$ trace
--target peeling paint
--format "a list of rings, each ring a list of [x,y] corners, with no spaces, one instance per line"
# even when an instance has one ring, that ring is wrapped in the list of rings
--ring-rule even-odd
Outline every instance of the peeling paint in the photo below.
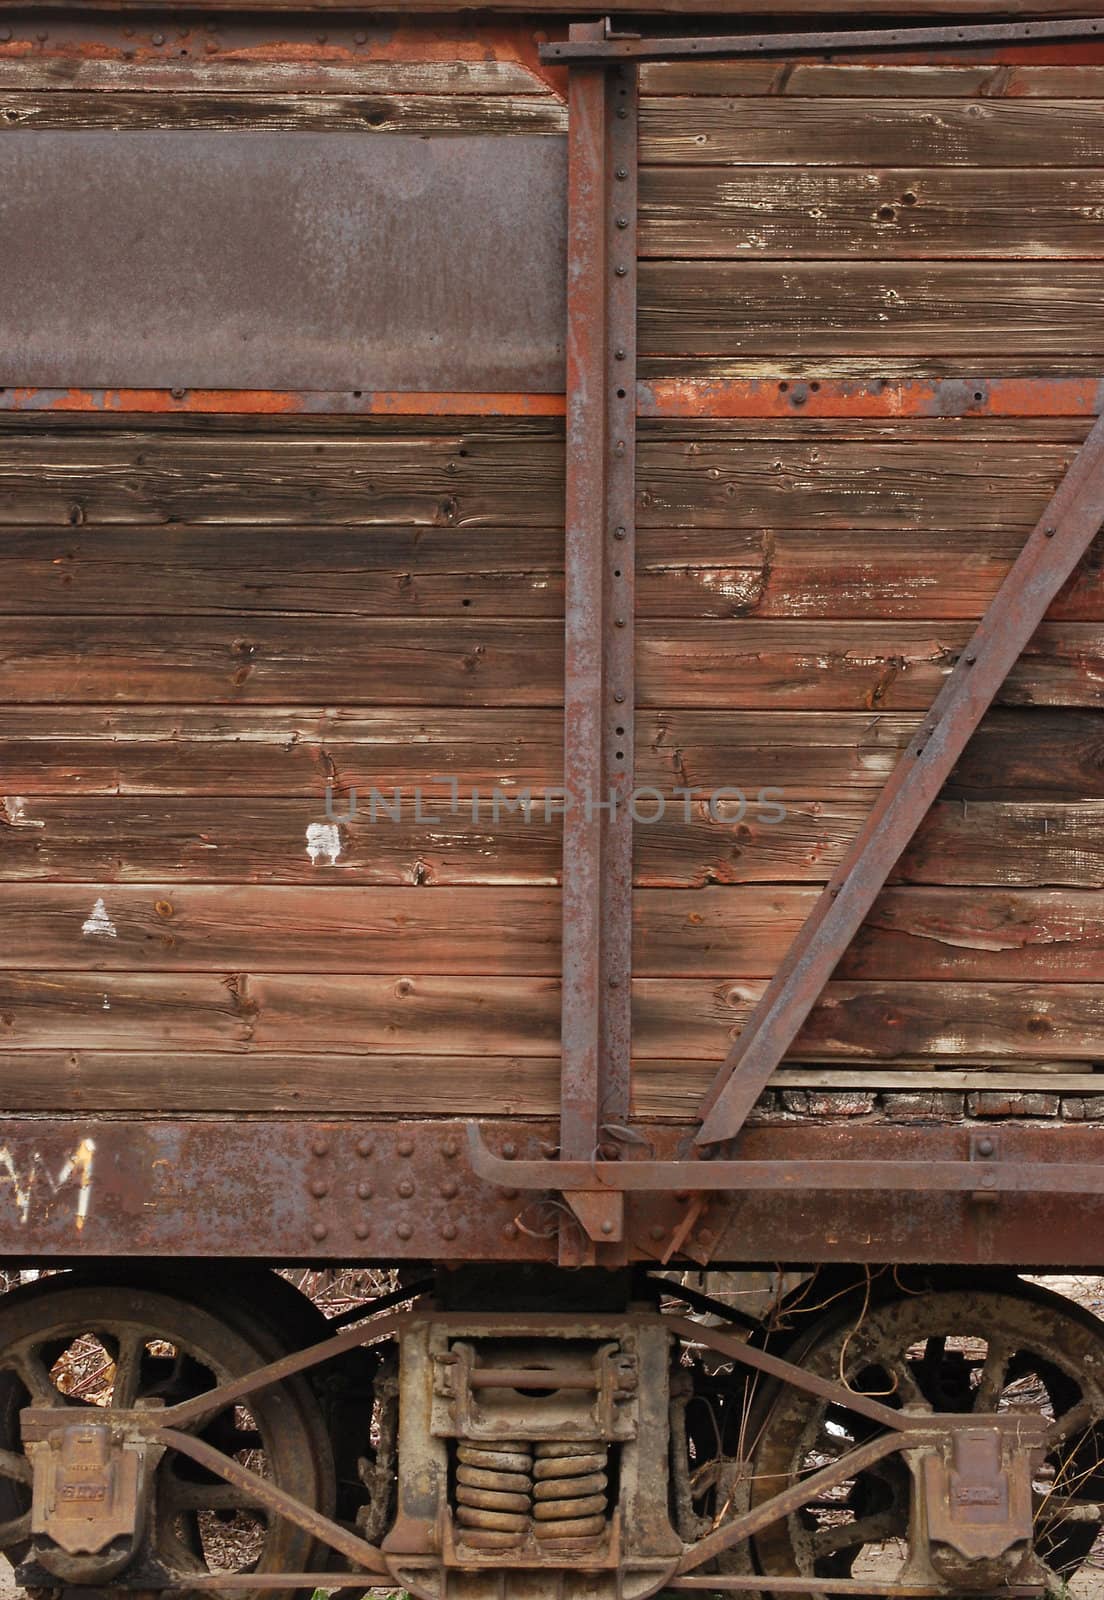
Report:
[[[23,1170],[7,1145],[0,1145],[0,1191],[7,1187],[23,1225],[27,1225],[36,1193],[44,1187],[51,1199],[76,1178],[78,1185],[74,1223],[79,1233],[88,1218],[91,1201],[95,1143],[90,1139],[83,1139],[54,1177],[36,1150]]]

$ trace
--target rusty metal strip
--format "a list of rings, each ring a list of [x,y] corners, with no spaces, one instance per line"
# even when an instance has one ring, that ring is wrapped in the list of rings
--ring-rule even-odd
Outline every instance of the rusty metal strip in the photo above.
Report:
[[[591,1159],[599,1148],[604,1123],[624,1121],[629,1108],[632,842],[633,658],[634,480],[635,476],[636,156],[636,69],[586,67],[572,73],[569,85],[568,277],[565,612],[565,708],[561,1149],[566,1159]],[[586,1236],[616,1244],[623,1236],[620,1205],[611,1197],[601,1207],[577,1208]],[[580,1259],[579,1242],[565,1234],[561,1248],[573,1265]],[[574,27],[573,38],[600,33],[598,24]]]
[[[546,64],[570,65],[622,61],[649,62],[684,58],[701,59],[734,59],[758,56],[820,54],[849,51],[916,49],[929,47],[960,48],[989,44],[1032,44],[1104,36],[1104,21],[1098,18],[1075,18],[1050,21],[1020,22],[753,34],[729,34],[693,37],[633,37],[608,31],[586,39],[572,34],[568,41],[543,44],[539,55]]]
[[[927,380],[871,380],[782,377],[747,379],[658,378],[638,383],[638,416],[651,419],[674,420],[807,417],[888,419],[961,417],[1090,418],[1104,410],[1101,380],[1083,377],[1027,378],[955,378]]]
[[[769,1593],[800,1594],[884,1595],[892,1600],[947,1600],[948,1592],[944,1586],[885,1583],[870,1578],[852,1579],[771,1575],[769,1582]],[[664,1585],[664,1591],[761,1592],[765,1589],[765,1578],[758,1574],[715,1574],[707,1576],[683,1576],[668,1580]],[[1001,1600],[1031,1600],[1044,1594],[1043,1585],[1001,1585]]]
[[[172,1428],[157,1428],[148,1436],[154,1441],[187,1457],[233,1486],[245,1490],[276,1515],[292,1522],[332,1549],[375,1574],[389,1577],[389,1568],[379,1549],[279,1488],[274,1484],[208,1444]]]
[[[14,388],[0,389],[0,411],[126,414],[184,414],[288,415],[307,414],[411,416],[562,416],[566,409],[562,393],[515,392],[341,391],[131,388]]]
[[[920,727],[900,759],[851,848],[816,903],[721,1068],[701,1107],[702,1126],[695,1142],[704,1146],[735,1137],[779,1062],[791,1047],[839,960],[866,917],[895,864],[937,796],[1008,673],[1104,522],[1104,421],[1095,424]]]

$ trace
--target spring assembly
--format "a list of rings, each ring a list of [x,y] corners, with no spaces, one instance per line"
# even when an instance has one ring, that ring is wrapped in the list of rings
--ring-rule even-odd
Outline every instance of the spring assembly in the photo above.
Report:
[[[598,1536],[605,1531],[608,1506],[608,1445],[603,1441],[567,1442],[546,1441],[537,1444],[534,1469],[533,1510],[533,1532],[541,1539],[570,1539]]]
[[[529,1446],[512,1442],[498,1444],[461,1443],[458,1447],[456,1481],[457,1519],[463,1528],[465,1543],[486,1548],[508,1547],[522,1541],[529,1530],[533,1483],[533,1457]]]

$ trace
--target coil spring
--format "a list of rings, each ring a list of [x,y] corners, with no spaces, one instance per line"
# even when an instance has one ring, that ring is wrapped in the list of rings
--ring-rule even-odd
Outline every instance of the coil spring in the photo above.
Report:
[[[529,1531],[532,1496],[533,1456],[528,1446],[510,1443],[481,1445],[463,1443],[458,1448],[456,1481],[457,1519],[464,1529],[465,1542],[487,1548],[506,1547],[520,1542]]]
[[[534,1470],[533,1532],[541,1539],[564,1539],[597,1536],[605,1531],[608,1506],[608,1446],[604,1441],[548,1442],[537,1443]]]

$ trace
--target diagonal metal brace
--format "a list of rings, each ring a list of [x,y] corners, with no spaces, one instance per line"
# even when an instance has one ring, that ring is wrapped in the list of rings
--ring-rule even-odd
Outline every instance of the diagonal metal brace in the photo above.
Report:
[[[696,1143],[704,1146],[733,1138],[801,1029],[837,965],[1011,669],[1104,522],[1104,420],[1094,426],[895,769],[850,850],[811,911],[720,1070],[703,1103]]]

